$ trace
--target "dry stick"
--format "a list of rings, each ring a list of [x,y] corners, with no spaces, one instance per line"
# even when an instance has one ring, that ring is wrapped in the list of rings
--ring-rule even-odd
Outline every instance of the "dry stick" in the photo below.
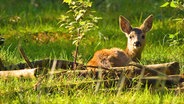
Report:
[[[121,71],[125,70],[124,67],[133,66],[137,67],[137,68],[141,69],[145,68],[145,70],[152,71],[150,72],[157,73],[159,75],[165,76],[167,75],[159,71],[152,69],[152,66],[154,66],[153,64],[151,67],[142,65],[137,63],[130,63],[129,65],[122,67],[110,67],[112,68],[101,67],[100,68],[105,70],[112,70]],[[100,66],[83,66],[86,67],[95,68],[99,68],[99,67]]]
[[[78,47],[79,48],[78,44],[76,47],[74,59],[74,65],[73,66],[75,67],[73,67],[75,71],[77,67],[77,63],[76,65],[77,61],[76,63],[78,55],[78,49],[79,51]]]
[[[0,57],[0,70],[4,69],[4,63],[3,65],[2,61]]]
[[[79,46],[80,41],[78,37],[77,39],[76,43],[76,47],[74,57],[74,65],[73,66],[75,67],[73,67],[75,71],[77,67],[77,60],[78,56]],[[78,32],[77,34],[79,38],[80,36],[80,29],[77,29],[77,33]]]
[[[141,84],[142,84],[141,80],[144,76],[145,71],[145,67],[144,66],[141,72],[139,80],[137,84],[136,90],[139,90],[141,88]]]
[[[167,76],[166,74],[156,70],[153,69],[156,67],[153,68],[154,65],[149,65],[151,66],[146,65],[142,65],[138,63],[132,62],[131,64],[130,62],[128,66],[133,66],[137,67],[141,69],[144,69],[144,72],[147,70],[153,72],[157,73],[158,75]],[[143,73],[143,74],[144,74],[145,73]]]
[[[12,70],[4,71],[0,71],[0,76],[1,78],[5,78],[5,79],[9,77],[12,77],[23,78],[21,77],[26,78],[35,78],[35,73],[37,69],[35,68],[31,68],[33,69],[29,69],[17,70]]]
[[[40,90],[40,87],[41,83],[46,76],[44,75],[40,77],[40,80],[39,78],[37,82],[34,86],[34,90],[36,91]]]
[[[122,90],[125,86],[125,84],[126,78],[124,72],[122,72],[121,76],[119,82],[120,80],[118,87],[117,96],[119,96]]]
[[[53,78],[53,74],[56,67],[57,60],[54,60],[53,63],[51,70],[50,76],[49,78],[49,82],[48,85],[50,82]]]
[[[100,81],[98,82],[97,82],[94,93],[97,93],[99,90],[101,82]],[[98,74],[98,78],[101,80],[102,80],[102,70],[101,68]]]
[[[18,47],[20,48],[18,48],[21,55],[23,57],[27,64],[30,68],[35,68],[33,66],[26,55],[22,47],[19,45]]]

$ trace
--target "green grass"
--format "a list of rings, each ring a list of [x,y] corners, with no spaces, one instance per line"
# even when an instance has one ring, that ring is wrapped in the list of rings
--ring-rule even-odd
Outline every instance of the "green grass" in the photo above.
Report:
[[[101,4],[99,0],[95,0],[93,9],[97,11],[97,15],[103,18],[98,24],[100,30],[90,32],[82,42],[80,46],[80,58],[78,62],[86,63],[93,56],[94,52],[100,49],[105,48],[117,47],[122,48],[126,48],[126,36],[119,30],[118,19],[119,15],[124,15],[130,21],[133,26],[139,26],[148,15],[153,14],[154,16],[154,24],[152,30],[147,35],[147,43],[143,53],[141,63],[146,64],[165,63],[163,62],[179,61],[181,68],[180,67],[181,72],[184,72],[184,44],[173,46],[169,46],[168,38],[170,33],[176,33],[177,31],[181,31],[181,36],[184,37],[184,30],[183,26],[176,23],[172,18],[183,17],[184,13],[178,10],[169,8],[162,8],[158,7],[165,1],[155,0],[104,0]],[[37,0],[31,5],[31,1],[19,0],[0,0],[0,32],[5,38],[5,44],[0,47],[0,57],[4,64],[6,65],[24,62],[17,49],[19,43],[21,44],[30,60],[35,60],[49,58],[55,58],[60,59],[73,60],[72,52],[75,50],[75,46],[73,45],[69,35],[66,33],[65,29],[59,28],[58,22],[59,15],[63,13],[67,10],[67,6],[58,0]],[[156,92],[145,89],[138,91],[124,90],[118,97],[113,91],[101,91],[95,95],[91,85],[83,89],[68,88],[55,90],[51,93],[43,90],[33,91],[33,87],[38,79],[28,80],[11,79],[7,80],[0,79],[0,103],[56,103],[67,104],[73,103],[77,104],[79,103],[84,104],[88,103],[95,104],[116,104],[126,103],[147,104],[166,104],[171,103],[180,104],[184,103],[184,93],[177,95],[175,93],[166,91],[160,91]],[[43,82],[42,87],[54,85],[56,84],[61,85],[62,83],[56,79],[52,79],[51,83]],[[72,78],[67,78],[62,80],[66,83]]]
[[[3,80],[0,81],[0,85],[1,84],[5,86],[0,86],[2,96],[0,96],[0,102],[4,104],[5,103],[41,103],[48,104],[52,103],[57,104],[59,103],[64,104],[72,103],[77,104],[79,103],[84,104],[88,103],[97,104],[107,104],[118,103],[118,104],[122,103],[126,103],[147,104],[158,104],[162,103],[166,104],[169,103],[182,104],[184,101],[183,97],[184,95],[183,93],[179,94],[175,94],[174,92],[170,92],[159,90],[161,91],[152,91],[146,88],[142,90],[134,91],[136,90],[126,90],[122,91],[121,95],[117,96],[113,89],[109,90],[105,89],[106,90],[101,90],[97,93],[94,93],[93,88],[92,90],[92,85],[86,85],[85,87],[81,88],[73,87],[75,88],[66,87],[62,88],[58,87],[65,83],[68,83],[68,81],[64,81],[66,82],[60,81],[64,79],[54,79],[50,80],[50,82],[46,80],[42,81],[41,88],[47,86],[52,86],[56,85],[59,86],[54,89],[48,89],[46,90],[42,89],[35,91],[34,92],[33,87],[37,81],[36,79],[32,80],[30,80],[10,79],[5,81]],[[80,80],[76,81],[78,80],[74,81],[77,82]]]

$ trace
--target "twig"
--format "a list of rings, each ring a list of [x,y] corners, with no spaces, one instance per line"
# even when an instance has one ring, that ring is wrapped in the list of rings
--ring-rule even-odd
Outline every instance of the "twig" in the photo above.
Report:
[[[139,90],[141,88],[141,84],[142,84],[141,80],[144,76],[145,71],[145,67],[144,66],[141,72],[139,80],[137,84],[136,90]]]
[[[3,65],[1,58],[0,61],[0,72],[3,68],[4,70],[4,63]]]
[[[125,86],[126,81],[125,83],[126,79],[125,75],[126,76],[124,73],[123,74],[122,72],[119,82],[117,89],[118,88],[117,92],[117,96],[119,96],[122,90]]]
[[[21,55],[23,57],[27,64],[30,68],[34,68],[32,64],[29,60],[24,51],[20,44],[19,45],[18,47],[20,48],[18,48]]]
[[[44,75],[40,77],[40,78],[34,86],[34,90],[36,91],[40,90],[40,87],[41,83],[46,76]]]
[[[98,82],[97,82],[94,93],[97,93],[99,90],[101,83],[100,81]],[[98,75],[99,80],[102,80],[103,79],[102,76],[102,69],[100,69]]]
[[[51,70],[50,76],[49,77],[48,84],[50,84],[50,83],[53,78],[53,74],[56,67],[57,60],[54,60],[53,63]]]

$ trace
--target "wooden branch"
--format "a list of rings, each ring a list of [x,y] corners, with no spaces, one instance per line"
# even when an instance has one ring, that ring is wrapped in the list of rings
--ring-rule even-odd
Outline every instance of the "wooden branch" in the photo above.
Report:
[[[122,72],[126,73],[126,76],[129,77],[135,77],[139,75],[140,75],[144,68],[145,72],[144,70],[144,76],[156,76],[160,75],[158,76],[162,75],[160,76],[173,75],[180,74],[179,65],[179,63],[177,62],[172,62],[168,63],[157,64],[149,65],[141,65],[137,63],[130,63],[129,66],[121,67],[114,67],[107,69],[109,68],[101,68],[107,71],[115,73],[112,71]],[[98,70],[97,69],[100,67],[90,66],[86,66],[89,67],[91,67],[96,70],[93,70],[96,74],[98,74]]]
[[[23,78],[21,77],[26,78],[35,78],[35,74],[37,70],[36,68],[32,69],[28,69],[18,70],[4,71],[0,71],[0,77],[2,78],[6,78],[4,79],[11,77]]]
[[[34,68],[32,64],[29,60],[24,51],[22,47],[21,48],[20,44],[18,48],[21,55],[23,57],[27,64],[30,68]]]
[[[178,62],[170,62],[168,63],[157,64],[149,65],[145,65],[145,68],[147,68],[155,70],[166,74],[167,75],[171,75],[180,74],[180,72],[179,67],[180,69],[179,64]],[[150,73],[149,74],[153,76],[155,74]]]
[[[145,69],[145,74],[146,76],[150,76],[165,75],[163,76],[168,75],[173,75],[180,74],[179,65],[179,63],[177,62],[170,62],[168,63],[157,64],[149,65],[141,65],[137,63],[130,63],[129,66],[121,67],[113,67],[110,69],[116,70],[120,70],[125,69],[130,70],[134,69],[135,71],[135,69],[141,71],[143,69]]]
[[[1,58],[0,60],[0,71],[4,69],[4,63],[3,65]]]

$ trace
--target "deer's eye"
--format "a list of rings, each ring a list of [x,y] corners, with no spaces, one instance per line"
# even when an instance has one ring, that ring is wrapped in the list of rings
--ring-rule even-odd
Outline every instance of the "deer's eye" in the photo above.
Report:
[[[134,38],[132,37],[134,36],[129,36],[130,39]]]
[[[142,39],[145,39],[145,36],[143,34]]]

